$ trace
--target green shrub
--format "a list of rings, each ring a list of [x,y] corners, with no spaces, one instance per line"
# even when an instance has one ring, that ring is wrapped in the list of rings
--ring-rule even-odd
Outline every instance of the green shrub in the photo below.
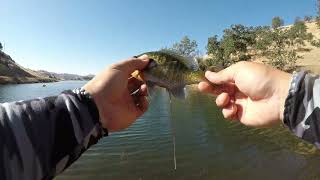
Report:
[[[284,23],[283,19],[282,19],[278,16],[277,16],[273,18],[272,21],[272,28],[275,29],[276,29],[284,25]]]

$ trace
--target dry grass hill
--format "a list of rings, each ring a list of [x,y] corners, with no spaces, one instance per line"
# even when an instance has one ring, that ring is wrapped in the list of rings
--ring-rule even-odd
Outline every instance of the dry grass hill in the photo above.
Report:
[[[49,82],[53,82],[58,81],[58,79],[54,77],[47,76],[45,75],[29,69],[27,69],[19,65],[8,55],[0,51],[0,84],[17,83],[30,83]]]
[[[298,54],[303,56],[304,57],[297,60],[297,65],[299,69],[301,69],[310,70],[311,72],[318,73],[320,74],[320,48],[319,48],[312,46],[308,43],[306,43],[306,47],[305,48],[309,50],[307,51],[301,52]],[[320,30],[317,26],[315,22],[310,22],[312,23],[306,23],[307,29],[308,27],[308,32],[312,33],[315,37],[316,39],[320,39]]]
[[[91,75],[83,76],[74,74],[62,73],[62,74],[45,71],[44,70],[36,71],[26,68],[23,67],[18,64],[8,55],[3,52],[0,51],[0,84],[25,83],[31,83],[50,82],[54,82],[62,80],[88,80],[92,79],[95,75]]]

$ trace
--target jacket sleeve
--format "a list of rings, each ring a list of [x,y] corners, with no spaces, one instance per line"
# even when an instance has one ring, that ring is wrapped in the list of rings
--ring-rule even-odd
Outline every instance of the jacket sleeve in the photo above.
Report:
[[[82,153],[92,145],[96,143],[105,133],[100,124],[98,111],[93,101],[82,97],[81,94],[77,94],[72,91],[66,91],[57,96],[24,101],[0,104],[0,179],[31,179],[29,180],[51,179],[56,175],[61,172],[79,158]]]
[[[298,73],[294,73],[291,83],[289,93],[285,103],[284,118],[284,124],[288,126],[291,131],[297,136],[304,140],[316,145],[320,149],[320,80],[319,75],[312,75],[303,71]]]

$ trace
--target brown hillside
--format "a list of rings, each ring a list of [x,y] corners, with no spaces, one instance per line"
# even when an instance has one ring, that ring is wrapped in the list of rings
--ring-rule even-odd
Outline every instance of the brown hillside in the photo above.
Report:
[[[40,74],[34,71],[27,69],[26,69],[19,65],[8,55],[3,52],[0,51],[0,84],[15,83],[27,83],[48,82],[53,82],[58,80],[53,78],[52,78],[40,75]]]
[[[312,46],[308,43],[305,43],[308,45],[305,47],[311,51],[306,51],[299,54],[303,56],[303,58],[299,59],[298,58],[297,64],[299,68],[309,70],[316,73],[320,73],[320,48],[319,48]],[[317,26],[315,22],[310,22],[312,23],[306,23],[306,25],[308,28],[308,32],[312,33],[315,37],[315,38],[320,39],[320,30]]]

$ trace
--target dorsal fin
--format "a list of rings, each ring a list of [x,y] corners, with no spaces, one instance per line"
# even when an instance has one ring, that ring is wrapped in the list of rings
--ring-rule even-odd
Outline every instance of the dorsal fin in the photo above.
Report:
[[[160,50],[159,52],[172,56],[176,59],[182,63],[187,67],[195,71],[199,69],[199,66],[197,61],[196,58],[189,56],[188,57],[184,56],[181,55],[174,51],[166,49],[162,49],[164,50]]]

